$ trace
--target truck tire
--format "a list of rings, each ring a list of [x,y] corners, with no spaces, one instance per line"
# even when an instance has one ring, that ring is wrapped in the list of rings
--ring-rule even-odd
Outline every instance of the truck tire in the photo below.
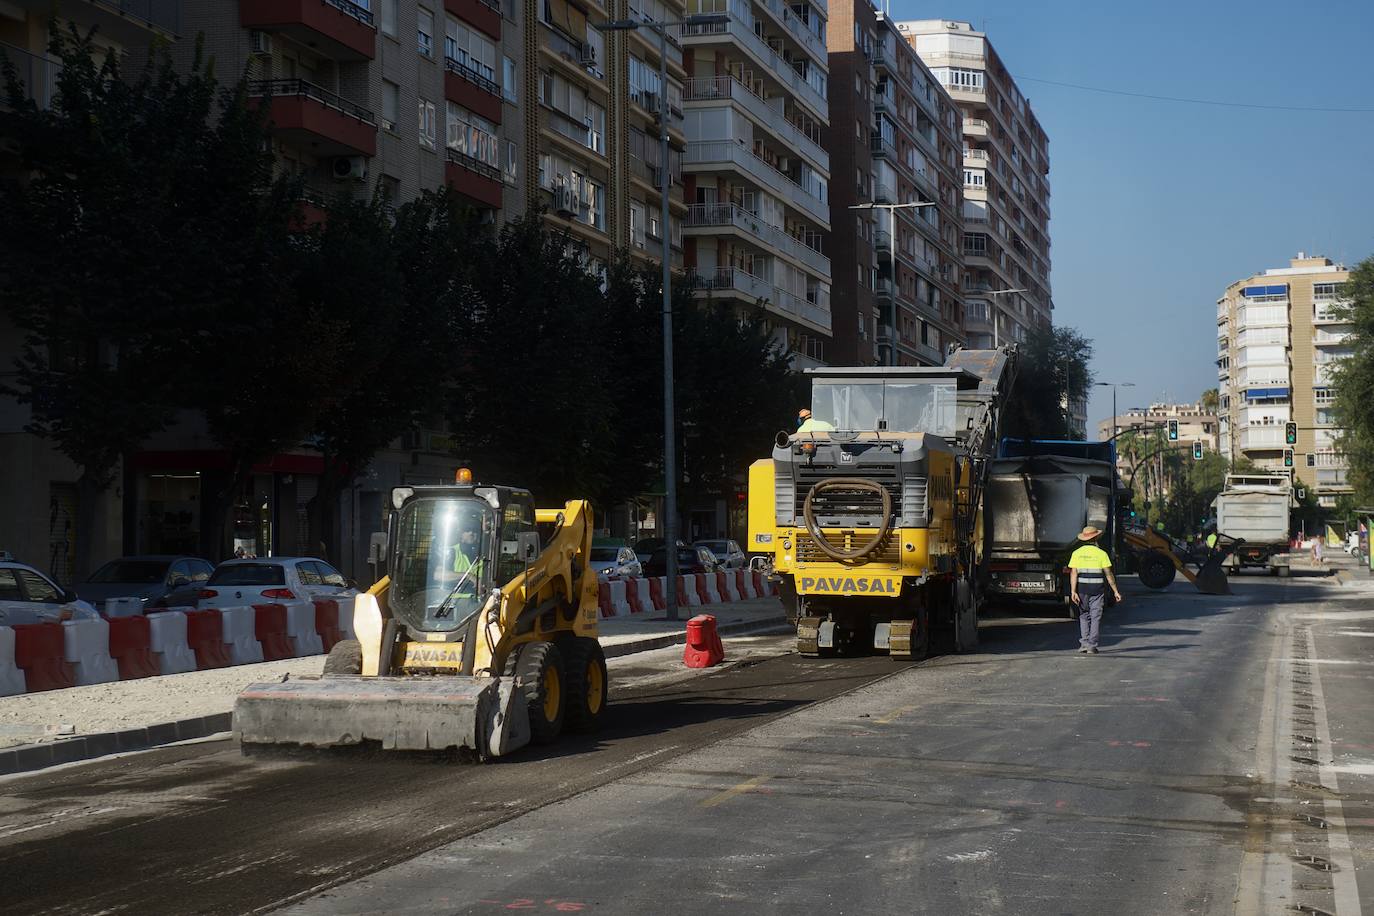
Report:
[[[557,739],[563,728],[567,694],[567,681],[563,656],[552,642],[527,643],[519,653],[514,666],[518,685],[527,703],[532,743],[548,744]]]
[[[592,638],[578,637],[564,643],[563,652],[567,665],[565,727],[572,732],[591,732],[598,729],[604,716],[608,700],[608,672],[603,650],[598,641]]]
[[[1139,580],[1146,586],[1152,589],[1164,589],[1172,583],[1176,575],[1176,570],[1173,564],[1168,558],[1157,552],[1152,552],[1141,558],[1139,566]]]
[[[361,676],[362,658],[361,645],[359,640],[353,639],[346,639],[338,642],[332,647],[325,660],[322,673],[324,677],[351,676]]]

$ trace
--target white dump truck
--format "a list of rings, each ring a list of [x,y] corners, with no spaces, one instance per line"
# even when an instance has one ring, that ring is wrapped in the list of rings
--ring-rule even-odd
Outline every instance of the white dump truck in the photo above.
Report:
[[[1226,562],[1227,568],[1233,570],[1248,567],[1268,568],[1272,574],[1286,576],[1288,572],[1290,513],[1294,500],[1291,479],[1286,475],[1227,475],[1224,488],[1213,503],[1218,532],[1240,541]]]

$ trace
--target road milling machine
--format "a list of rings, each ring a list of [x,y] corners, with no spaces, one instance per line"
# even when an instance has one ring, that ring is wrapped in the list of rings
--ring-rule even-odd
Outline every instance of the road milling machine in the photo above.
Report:
[[[955,350],[942,367],[811,368],[811,418],[794,433],[779,433],[771,458],[754,462],[749,477],[749,550],[770,555],[779,593],[797,627],[798,652],[809,657],[848,651],[886,650],[893,658],[920,659],[930,652],[933,632],[946,634],[957,652],[976,647],[980,586],[983,494],[999,438],[999,417],[1016,368],[1013,349]]]
[[[605,658],[597,637],[597,580],[589,562],[593,531],[590,503],[572,500],[561,509],[537,509],[528,490],[472,484],[470,471],[459,470],[456,485],[394,488],[387,533],[386,576],[355,602],[353,618],[357,639],[339,642],[327,656],[322,677],[249,685],[237,699],[232,722],[247,754],[265,745],[337,746],[375,743],[386,749],[467,751],[483,759],[508,753],[530,742],[551,743],[563,730],[590,731],[598,726],[607,705],[608,680]]]

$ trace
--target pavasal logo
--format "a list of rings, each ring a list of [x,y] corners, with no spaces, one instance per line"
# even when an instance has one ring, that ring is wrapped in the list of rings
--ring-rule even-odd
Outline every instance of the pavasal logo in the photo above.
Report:
[[[461,662],[460,650],[456,648],[412,648],[407,649],[405,661],[407,665],[444,664],[457,664]]]
[[[799,591],[805,594],[824,592],[850,594],[897,594],[900,589],[900,580],[895,578],[815,577],[801,577]]]

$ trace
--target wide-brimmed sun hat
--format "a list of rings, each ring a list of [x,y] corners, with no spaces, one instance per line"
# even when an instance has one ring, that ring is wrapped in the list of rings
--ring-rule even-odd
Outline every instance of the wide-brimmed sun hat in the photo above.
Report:
[[[1078,540],[1083,541],[1089,541],[1098,537],[1102,534],[1102,530],[1090,525],[1081,530],[1078,536]]]

